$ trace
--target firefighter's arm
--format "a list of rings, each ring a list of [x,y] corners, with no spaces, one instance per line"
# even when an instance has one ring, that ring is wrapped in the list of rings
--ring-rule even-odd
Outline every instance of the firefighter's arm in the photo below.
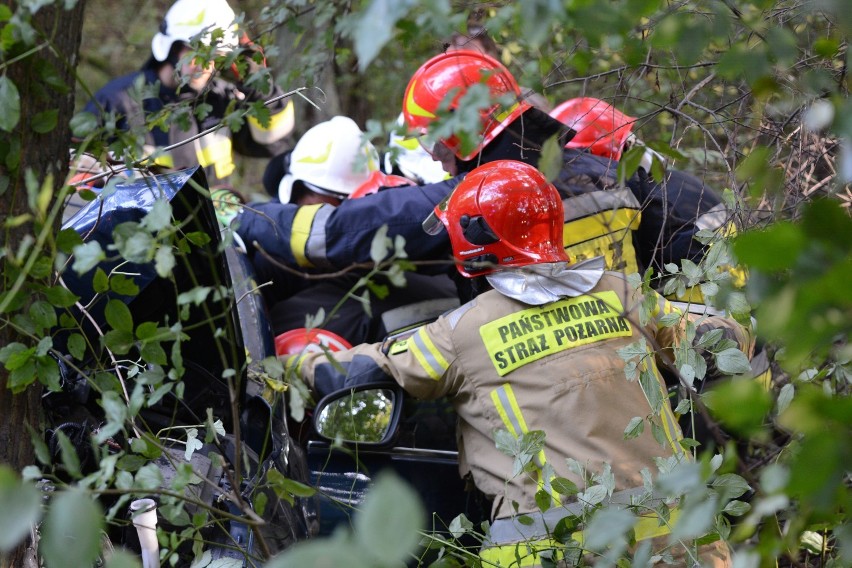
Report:
[[[312,353],[289,358],[285,365],[305,382],[314,394],[321,397],[341,389],[368,383],[394,380],[415,397],[427,399],[438,398],[447,394],[453,385],[450,363],[454,358],[450,343],[444,335],[445,323],[434,322],[409,334],[377,344],[363,344],[342,352],[332,353]]]
[[[716,365],[715,354],[717,347],[727,344],[741,351],[747,358],[751,358],[754,348],[754,339],[750,328],[742,325],[732,318],[714,315],[704,315],[692,313],[683,313],[662,296],[657,295],[657,303],[652,319],[656,340],[664,350],[680,347],[688,338],[707,364],[706,378],[711,380],[720,377],[720,372]],[[712,341],[707,340],[711,337],[705,335],[716,330],[719,337]],[[690,326],[695,329],[694,336],[689,332]]]

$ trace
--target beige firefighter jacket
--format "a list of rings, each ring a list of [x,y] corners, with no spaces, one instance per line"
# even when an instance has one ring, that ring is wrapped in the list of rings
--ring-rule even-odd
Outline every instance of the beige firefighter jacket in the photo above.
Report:
[[[639,381],[625,378],[625,361],[617,351],[645,337],[647,344],[667,348],[676,343],[681,328],[663,326],[661,317],[676,312],[662,296],[656,296],[648,322],[640,324],[639,307],[642,297],[620,273],[606,272],[588,292],[538,306],[526,304],[491,290],[395,343],[364,345],[333,355],[340,365],[332,366],[323,353],[305,355],[298,363],[300,374],[312,389],[320,376],[336,375],[338,389],[346,384],[340,370],[366,377],[364,361],[393,377],[407,392],[418,398],[431,399],[448,396],[459,414],[459,457],[462,473],[470,472],[477,487],[494,499],[494,519],[538,510],[534,496],[539,489],[548,490],[553,475],[568,478],[582,488],[583,480],[569,470],[565,462],[570,457],[592,472],[601,472],[605,462],[611,465],[616,491],[642,486],[641,470],[656,472],[655,459],[681,455],[688,459],[678,441],[681,435],[653,357],[645,357],[641,363],[651,373],[650,388],[656,392],[644,393]],[[546,436],[543,450],[536,457],[533,471],[513,475],[513,458],[496,449],[495,432],[506,429],[515,436],[540,429]],[[624,430],[633,417],[651,418],[661,425],[668,441],[662,445],[655,440],[648,426],[637,438],[625,440]],[[732,320],[712,318],[703,322],[743,330]],[[659,412],[653,412],[648,400],[657,401]]]

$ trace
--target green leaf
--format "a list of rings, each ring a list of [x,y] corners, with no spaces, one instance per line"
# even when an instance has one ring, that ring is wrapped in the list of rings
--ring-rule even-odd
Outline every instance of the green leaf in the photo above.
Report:
[[[0,130],[11,132],[17,125],[20,119],[20,112],[21,112],[19,91],[13,81],[4,74],[0,76],[0,106],[3,110],[0,114]]]
[[[35,133],[44,134],[51,132],[56,128],[58,121],[58,109],[52,109],[37,113],[32,118],[31,127]]]
[[[54,327],[57,323],[57,318],[56,313],[52,305],[42,301],[36,301],[30,306],[29,315],[32,321],[42,329],[40,331]]]
[[[132,332],[133,328],[133,321],[131,312],[126,304],[120,300],[112,299],[107,304],[105,310],[105,316],[108,324],[115,330],[126,332]]]
[[[551,496],[547,491],[543,490],[538,490],[535,494],[534,498],[536,503],[538,507],[541,512],[545,512],[550,509],[553,500]]]
[[[62,463],[66,472],[76,479],[80,479],[82,475],[80,467],[80,461],[75,447],[65,433],[58,429],[55,433],[59,444]]]
[[[633,147],[624,154],[618,163],[617,173],[619,181],[623,183],[633,175],[638,169],[645,152],[644,148],[638,145]]]
[[[159,467],[153,463],[148,463],[139,469],[137,473],[136,473],[134,486],[140,489],[151,490],[158,489],[163,486],[164,481],[162,473]]]
[[[103,293],[109,291],[109,279],[106,273],[102,268],[98,267],[92,280],[93,290],[97,293]]]
[[[73,306],[80,298],[63,286],[58,285],[46,289],[44,292],[47,299],[53,306],[60,308],[65,308]]]
[[[149,211],[142,220],[141,226],[152,232],[157,232],[171,226],[172,218],[172,208],[170,203],[165,199],[157,199],[154,203]]]
[[[139,288],[135,281],[130,277],[120,274],[114,274],[110,277],[109,282],[110,290],[118,294],[126,296],[135,296],[139,294]]]
[[[752,370],[748,358],[743,352],[736,348],[732,347],[724,350],[719,353],[715,354],[715,360],[717,368],[724,373],[732,375],[748,373]]]
[[[689,500],[686,505],[681,505],[681,514],[673,528],[672,533],[672,539],[687,539],[696,538],[705,534],[713,525],[717,508],[717,501],[714,497],[697,502]]]
[[[739,497],[751,489],[751,488],[744,478],[735,474],[729,473],[721,475],[712,481],[711,486],[719,493],[720,497],[723,501]]]
[[[641,417],[633,417],[628,424],[624,431],[624,439],[631,439],[635,438],[639,436],[643,433],[644,429],[644,419]]]
[[[654,414],[658,415],[664,401],[660,384],[655,373],[649,370],[643,370],[640,373],[639,383],[644,393]]]
[[[163,278],[169,277],[176,265],[176,261],[171,246],[162,246],[157,249],[155,256],[155,268],[158,275]]]
[[[98,504],[87,494],[79,490],[71,489],[60,493],[53,498],[45,520],[39,549],[45,560],[47,566],[91,566],[100,554],[101,532],[104,527],[104,515]]]
[[[105,568],[141,568],[142,565],[137,555],[131,553],[128,551],[119,549],[111,551],[106,560]],[[213,568],[212,564],[208,564],[206,568]]]
[[[571,496],[575,495],[580,492],[576,484],[568,479],[560,477],[552,479],[551,488],[560,495]]]
[[[563,168],[563,146],[560,142],[558,136],[554,135],[546,140],[543,145],[540,159],[537,167],[549,182],[553,182],[559,175]]]
[[[21,482],[15,472],[7,466],[0,464],[0,552],[8,552],[14,549],[29,533],[32,525],[36,524],[41,516],[41,506],[42,494],[33,484]]]
[[[632,529],[636,519],[632,513],[625,509],[606,508],[596,512],[583,533],[586,538],[584,542],[584,548],[592,551],[603,550],[614,543],[626,540],[625,535]]]
[[[382,48],[391,38],[397,22],[406,15],[415,3],[413,0],[372,0],[367,8],[361,12],[360,18],[353,25],[352,37],[360,71],[364,71],[380,52]]]
[[[73,248],[74,262],[71,268],[80,275],[84,274],[96,266],[102,261],[106,259],[106,255],[97,241],[92,241]]]
[[[371,243],[370,255],[373,262],[378,263],[387,258],[392,242],[387,238],[388,226],[383,224],[376,233]]]
[[[316,489],[295,480],[287,478],[280,472],[274,469],[270,469],[267,473],[266,477],[268,482],[277,496],[291,504],[294,504],[294,497],[311,497],[316,493]]]
[[[359,514],[354,518],[355,539],[367,553],[376,559],[376,564],[391,566],[404,564],[414,550],[420,539],[419,532],[424,525],[425,512],[417,495],[409,485],[390,471],[386,470],[376,476],[375,484],[368,493]]]
[[[772,401],[770,396],[762,386],[749,379],[723,381],[703,396],[712,413],[716,417],[728,428],[747,436],[760,433],[765,431],[763,426],[765,417],[772,407]]]
[[[726,504],[725,508],[722,511],[726,513],[733,516],[741,516],[750,511],[752,506],[749,503],[737,500],[733,500]]]
[[[151,234],[142,227],[141,224],[133,222],[127,222],[117,225],[113,231],[114,246],[125,259],[131,262],[142,264],[146,263],[152,259],[154,253],[155,241]]]

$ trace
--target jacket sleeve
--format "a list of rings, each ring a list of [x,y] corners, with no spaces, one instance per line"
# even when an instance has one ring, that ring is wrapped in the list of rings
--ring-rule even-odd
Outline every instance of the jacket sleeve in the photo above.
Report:
[[[642,206],[642,222],[637,233],[640,259],[644,266],[653,266],[658,271],[664,264],[672,262],[679,264],[681,260],[688,259],[698,263],[705,252],[705,248],[693,237],[702,228],[698,219],[722,202],[720,197],[699,179],[685,172],[671,169],[667,171],[665,179],[658,182],[649,177],[641,168],[627,183]]]
[[[247,118],[246,125],[233,135],[234,150],[241,155],[252,157],[271,157],[279,154],[287,149],[288,144],[285,139],[293,130],[295,123],[294,103],[288,99],[282,99],[265,107],[269,113],[269,120],[262,122],[253,116]],[[250,104],[272,99],[283,94],[281,87],[274,85],[270,94],[266,95],[257,90],[242,87],[237,90],[245,97],[245,103]]]
[[[296,373],[309,387],[314,394],[321,397],[341,389],[384,380],[394,380],[413,396],[423,399],[436,399],[456,391],[458,377],[452,364],[456,358],[448,322],[442,317],[436,321],[416,329],[407,336],[375,344],[363,344],[346,351],[334,353],[311,353],[288,361],[288,367],[295,366]]]
[[[405,239],[405,250],[410,260],[425,260],[449,259],[449,242],[446,232],[432,237],[423,231],[422,223],[438,203],[455,188],[461,178],[454,179],[423,186],[394,188],[353,200],[345,200],[336,208],[327,204],[300,206],[275,202],[248,205],[234,221],[237,232],[244,241],[251,255],[262,249],[285,265],[298,269],[338,270],[354,263],[371,261],[370,251],[373,238],[382,226],[387,225],[389,238],[401,237]],[[433,273],[446,271],[446,266],[433,267]]]
[[[681,347],[686,338],[687,321],[691,321],[696,327],[696,333],[691,342],[697,347],[696,351],[706,362],[708,371],[705,380],[711,380],[717,378],[718,372],[713,361],[713,355],[711,351],[698,347],[704,334],[716,330],[721,330],[723,338],[733,341],[737,348],[741,351],[750,359],[754,350],[754,338],[750,328],[742,325],[730,317],[701,315],[692,313],[683,313],[662,296],[656,293],[657,302],[652,312],[652,317],[649,323],[650,331],[662,349],[662,353],[657,352],[658,364],[665,364],[674,360],[672,350]],[[667,325],[665,316],[680,316],[675,325]]]

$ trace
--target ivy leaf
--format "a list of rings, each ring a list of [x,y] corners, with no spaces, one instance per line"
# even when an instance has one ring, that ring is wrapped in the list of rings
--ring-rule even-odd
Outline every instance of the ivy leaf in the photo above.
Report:
[[[155,256],[155,268],[157,273],[160,277],[165,278],[171,274],[176,264],[175,258],[171,247],[167,246],[162,246],[157,249]]]
[[[187,461],[191,459],[194,452],[203,448],[203,444],[198,438],[198,432],[197,428],[191,428],[187,430],[187,435],[186,448],[184,456]]]
[[[105,311],[105,316],[108,324],[114,329],[120,331],[129,332],[133,332],[133,321],[131,312],[127,305],[122,301],[115,299],[111,299],[107,304]]]
[[[74,261],[72,268],[76,273],[81,275],[86,273],[96,266],[106,258],[105,254],[99,243],[95,241],[92,241],[73,248]]]
[[[63,308],[73,306],[80,298],[63,286],[58,285],[46,289],[44,292],[47,299],[54,307]]]
[[[0,130],[11,132],[17,125],[20,119],[20,96],[17,88],[13,81],[4,74],[0,76],[0,107],[3,111],[0,115]]]
[[[157,232],[171,226],[172,216],[172,208],[169,202],[165,199],[159,199],[155,201],[150,210],[145,216],[140,225],[152,232]]]

